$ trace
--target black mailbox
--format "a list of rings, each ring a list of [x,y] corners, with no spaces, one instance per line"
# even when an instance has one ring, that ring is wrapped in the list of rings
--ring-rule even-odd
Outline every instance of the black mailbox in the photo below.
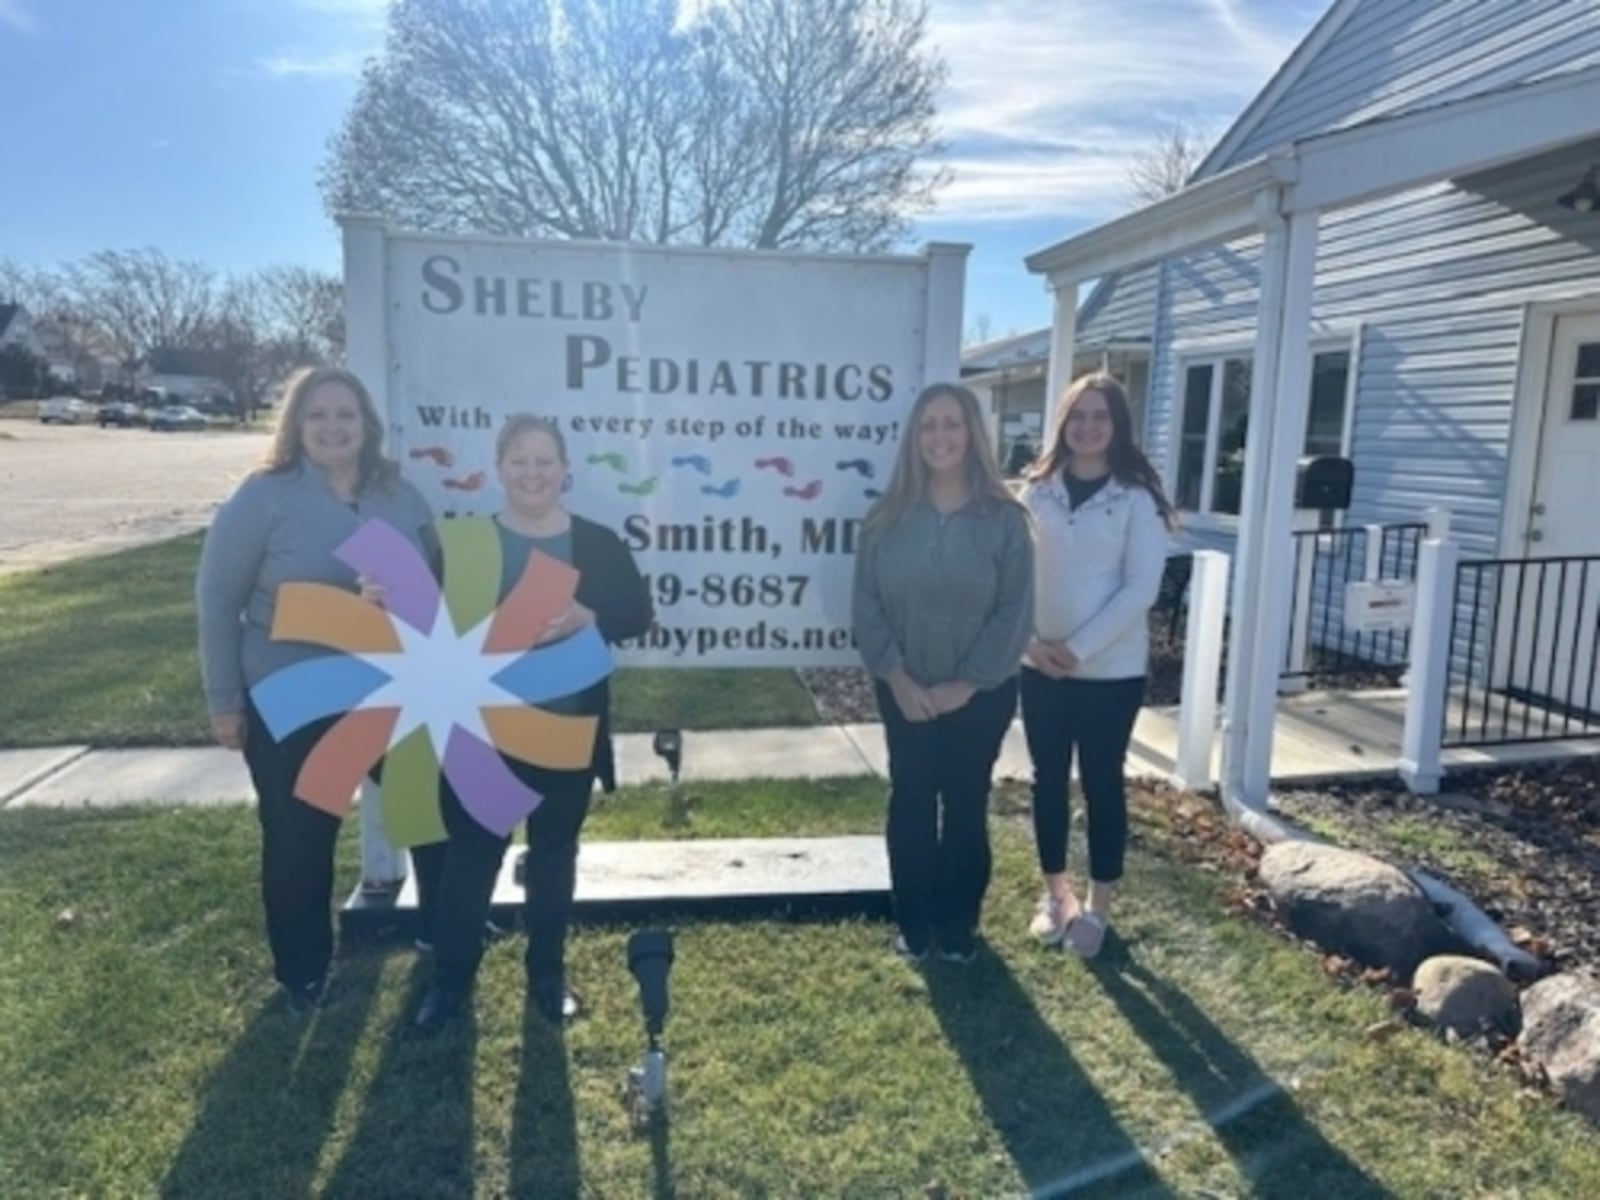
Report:
[[[1295,507],[1304,510],[1346,510],[1350,507],[1353,484],[1353,465],[1349,459],[1335,456],[1310,456],[1301,458],[1298,463]]]

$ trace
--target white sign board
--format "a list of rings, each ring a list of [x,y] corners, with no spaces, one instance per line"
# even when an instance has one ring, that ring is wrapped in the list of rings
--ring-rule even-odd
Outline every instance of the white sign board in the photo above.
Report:
[[[502,506],[494,464],[495,433],[509,414],[532,413],[555,419],[565,434],[573,474],[566,507],[615,530],[632,550],[656,600],[657,627],[620,657],[639,666],[837,666],[858,662],[849,626],[851,574],[858,519],[887,485],[909,404],[926,381],[957,377],[965,246],[936,246],[919,256],[846,257],[397,234],[364,219],[344,224],[351,368],[371,383],[388,417],[391,452],[438,513],[492,513]]]
[[[1346,628],[1356,633],[1402,631],[1411,628],[1415,606],[1415,583],[1407,581],[1388,580],[1384,581],[1353,582],[1346,584],[1344,621]]]

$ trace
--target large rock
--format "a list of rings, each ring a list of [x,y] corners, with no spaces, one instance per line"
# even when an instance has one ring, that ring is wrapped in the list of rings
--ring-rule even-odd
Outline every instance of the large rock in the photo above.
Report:
[[[1536,983],[1522,995],[1522,1032],[1518,1041],[1524,1060],[1542,1067],[1565,1104],[1600,1125],[1600,982],[1588,977],[1561,973]]]
[[[1430,957],[1418,968],[1412,986],[1417,995],[1416,1008],[1418,1014],[1434,1025],[1468,1035],[1491,1029],[1514,1031],[1518,1013],[1518,999],[1515,987],[1495,966],[1474,958],[1452,955]]]
[[[1260,864],[1260,877],[1292,930],[1330,951],[1346,955],[1368,966],[1386,967],[1406,976],[1428,956],[1456,948],[1453,939],[1422,892],[1400,870],[1366,854],[1325,845],[1299,841],[1274,844],[1265,851]]]

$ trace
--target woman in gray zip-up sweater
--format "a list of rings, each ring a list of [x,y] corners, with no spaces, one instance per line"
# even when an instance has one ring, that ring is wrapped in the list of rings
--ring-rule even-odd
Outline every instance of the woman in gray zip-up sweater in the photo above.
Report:
[[[381,518],[426,551],[431,515],[425,501],[381,452],[382,424],[364,385],[347,371],[324,368],[300,371],[287,385],[275,440],[265,465],[246,479],[219,510],[205,538],[196,584],[202,676],[213,735],[222,746],[243,751],[258,798],[258,816],[262,829],[262,894],[275,975],[294,1011],[304,1011],[320,1002],[333,947],[331,907],[337,818],[295,798],[293,789],[302,763],[336,716],[316,722],[277,742],[249,701],[248,689],[281,666],[331,651],[304,643],[272,641],[271,630],[278,588],[288,581],[318,582],[356,590],[356,574],[333,556],[336,548],[367,518]]]
[[[912,962],[921,961],[935,935],[944,958],[969,962],[991,869],[987,814],[994,762],[1016,709],[1019,659],[1032,628],[1033,552],[1026,513],[1005,488],[976,398],[960,385],[933,384],[923,391],[912,408],[889,489],[867,514],[854,577],[853,620],[858,647],[874,681],[888,747],[891,784],[886,838],[898,934],[895,951]]]

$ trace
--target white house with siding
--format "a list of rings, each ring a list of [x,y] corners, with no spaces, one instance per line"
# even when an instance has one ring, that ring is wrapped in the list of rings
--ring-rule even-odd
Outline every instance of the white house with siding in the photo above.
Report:
[[[1235,555],[1230,608],[1236,635],[1229,661],[1224,782],[1252,803],[1265,799],[1277,663],[1289,626],[1289,589],[1263,585],[1292,575],[1290,525],[1297,458],[1305,454],[1343,454],[1355,464],[1351,523],[1416,520],[1427,506],[1448,508],[1461,556],[1475,560],[1600,559],[1600,294],[1600,4],[1592,0],[1338,0],[1178,194],[1029,256],[1028,268],[1047,277],[1056,298],[1048,395],[1059,395],[1079,340],[1149,339],[1145,444],[1182,509],[1187,540]],[[1543,648],[1526,646],[1530,667],[1596,706],[1594,626],[1600,577],[1587,563],[1524,601],[1576,632]],[[1079,283],[1100,279],[1093,304],[1078,310]]]

